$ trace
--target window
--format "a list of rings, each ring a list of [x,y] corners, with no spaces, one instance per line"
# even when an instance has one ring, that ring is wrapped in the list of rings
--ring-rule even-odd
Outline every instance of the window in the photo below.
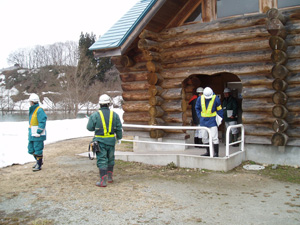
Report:
[[[185,23],[197,21],[202,21],[202,4],[200,4],[196,9],[185,22]]]
[[[281,8],[295,6],[300,6],[300,4],[299,0],[278,0],[278,8]]]
[[[236,15],[242,15],[248,13],[260,12],[259,11],[259,0],[217,0],[217,17],[219,18],[231,16]]]

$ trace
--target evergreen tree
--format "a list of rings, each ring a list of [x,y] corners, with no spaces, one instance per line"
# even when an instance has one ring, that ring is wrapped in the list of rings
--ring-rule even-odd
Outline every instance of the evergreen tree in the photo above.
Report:
[[[79,43],[79,62],[78,66],[80,67],[82,63],[81,61],[85,61],[86,56],[90,61],[92,66],[96,68],[96,73],[94,78],[103,82],[105,79],[105,72],[109,70],[113,66],[111,62],[110,57],[95,59],[92,51],[89,50],[89,48],[94,42],[95,44],[95,36],[93,33],[91,34],[86,33],[85,35],[81,32]],[[83,59],[85,60],[80,60]]]

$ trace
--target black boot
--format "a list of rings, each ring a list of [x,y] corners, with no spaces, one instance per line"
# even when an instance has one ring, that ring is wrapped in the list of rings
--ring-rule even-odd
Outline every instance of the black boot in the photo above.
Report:
[[[233,142],[236,142],[237,140],[237,134],[233,134]],[[234,144],[233,147],[238,147],[240,145],[238,144]]]
[[[100,182],[98,182],[97,181],[96,186],[101,187],[106,187],[107,185],[107,169],[99,169],[100,177]]]
[[[43,156],[36,156],[37,162],[37,163],[33,169],[32,168],[33,172],[40,171],[42,168],[43,160]]]
[[[198,137],[194,137],[194,144],[199,144],[199,138]],[[199,148],[199,146],[194,146],[197,148]]]
[[[219,157],[219,144],[214,144],[214,157]]]
[[[205,153],[200,156],[210,156],[210,154],[209,147],[206,147],[206,153]]]
[[[113,166],[108,166],[108,183],[113,183]]]
[[[31,168],[35,168],[37,165],[37,160],[36,155],[33,155],[36,161],[35,165]]]

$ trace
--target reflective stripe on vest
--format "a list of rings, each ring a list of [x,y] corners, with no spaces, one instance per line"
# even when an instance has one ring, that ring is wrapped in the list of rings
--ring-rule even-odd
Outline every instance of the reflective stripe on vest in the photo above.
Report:
[[[208,105],[208,107],[206,110],[205,99],[203,94],[201,97],[201,105],[202,109],[201,116],[204,117],[215,117],[216,115],[216,111],[212,113],[212,108],[216,98],[216,94],[215,96],[214,94]]]
[[[99,112],[101,119],[103,127],[104,133],[104,135],[95,135],[95,137],[99,137],[104,138],[114,137],[114,134],[110,134],[112,129],[113,115],[113,111],[111,110],[110,109],[109,125],[109,130],[107,133],[107,127],[106,125],[104,116],[102,111],[100,109]]]
[[[38,124],[37,113],[37,112],[40,107],[41,106],[38,106],[33,113],[31,119],[29,128],[31,128],[33,126],[38,126],[39,122]]]

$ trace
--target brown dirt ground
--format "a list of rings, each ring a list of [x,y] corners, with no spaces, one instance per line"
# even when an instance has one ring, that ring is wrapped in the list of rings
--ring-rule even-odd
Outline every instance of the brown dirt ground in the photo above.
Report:
[[[24,165],[16,165],[0,169],[1,180],[0,185],[0,224],[273,224],[300,224],[300,184],[274,180],[266,176],[260,171],[246,171],[241,167],[226,173],[180,168],[175,168],[170,165],[163,167],[118,161],[116,163],[114,175],[114,183],[110,184],[105,188],[96,187],[95,184],[99,177],[96,161],[75,155],[86,151],[90,138],[79,138],[46,145],[44,153],[45,157],[43,169],[34,173],[31,168],[34,163],[28,163]],[[117,146],[117,150],[130,151],[130,144],[126,143]]]

